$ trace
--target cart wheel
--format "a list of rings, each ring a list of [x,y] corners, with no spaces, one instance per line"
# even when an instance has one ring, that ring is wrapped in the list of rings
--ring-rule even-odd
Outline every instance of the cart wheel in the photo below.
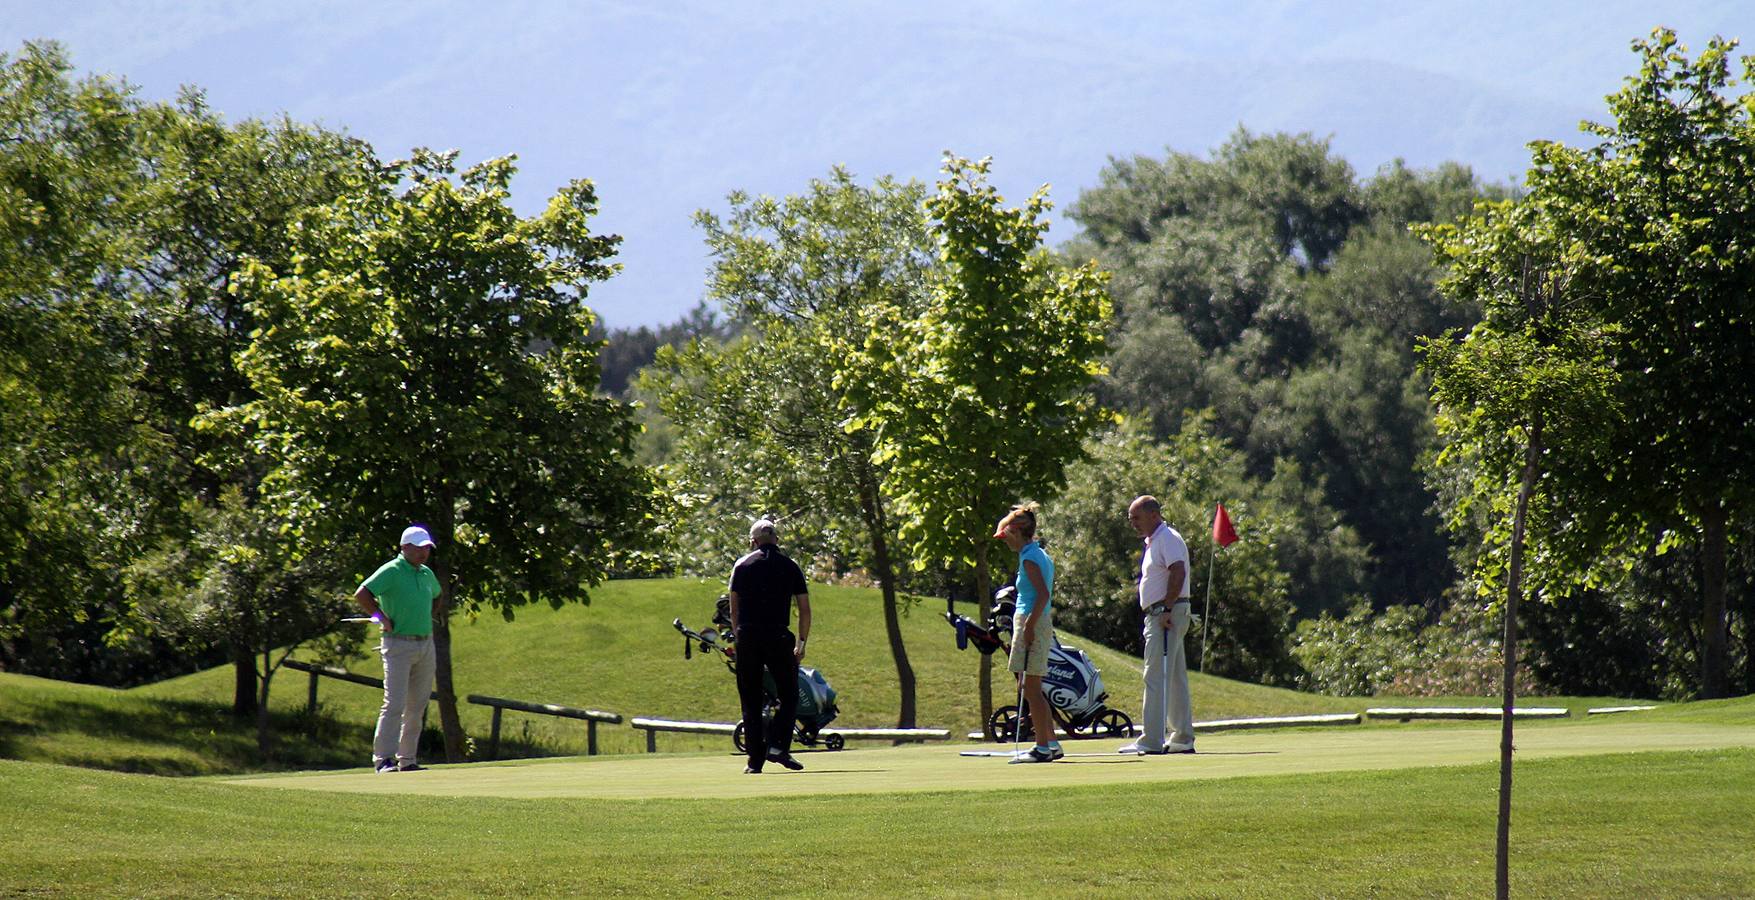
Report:
[[[1131,735],[1133,722],[1130,717],[1120,710],[1110,709],[1099,714],[1093,724],[1093,735],[1127,736]]]
[[[988,720],[988,740],[1002,744],[1008,740],[1013,740],[1018,726],[1018,708],[1010,704],[995,710]]]
[[[733,741],[736,748],[740,753],[747,753],[746,738],[746,727],[744,721],[740,719],[736,724],[733,735]]]
[[[845,744],[844,737],[837,733],[832,733],[824,738],[825,747],[830,751],[839,751],[843,749]]]

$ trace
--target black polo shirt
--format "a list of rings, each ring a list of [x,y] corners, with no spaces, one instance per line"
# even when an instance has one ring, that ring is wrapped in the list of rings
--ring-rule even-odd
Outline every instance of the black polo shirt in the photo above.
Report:
[[[765,544],[739,560],[734,567],[729,587],[738,597],[738,621],[733,624],[738,630],[748,627],[768,631],[784,631],[790,627],[792,597],[808,593],[806,583],[800,567],[773,544]]]

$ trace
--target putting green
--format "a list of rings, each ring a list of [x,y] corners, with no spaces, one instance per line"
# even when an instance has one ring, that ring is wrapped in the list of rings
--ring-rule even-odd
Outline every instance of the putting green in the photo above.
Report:
[[[1487,726],[1358,728],[1317,731],[1220,733],[1199,738],[1199,754],[1152,757],[1119,756],[1115,740],[1066,742],[1067,759],[1053,764],[1009,765],[1007,759],[959,756],[960,750],[993,750],[998,745],[931,745],[798,753],[807,769],[791,773],[773,765],[761,776],[741,775],[742,758],[731,755],[635,755],[434,767],[424,772],[377,775],[364,770],[226,779],[228,783],[249,786],[360,793],[519,798],[715,798],[973,790],[1046,785],[1093,785],[1476,764],[1497,760],[1499,732],[1497,723]],[[1755,747],[1755,726],[1623,721],[1559,723],[1520,727],[1516,735],[1519,759],[1632,752]]]

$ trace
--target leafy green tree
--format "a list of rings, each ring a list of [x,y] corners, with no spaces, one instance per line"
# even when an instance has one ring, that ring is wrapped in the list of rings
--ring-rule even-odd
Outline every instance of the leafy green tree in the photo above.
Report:
[[[1327,540],[1306,545],[1299,537],[1300,522],[1276,496],[1279,487],[1254,481],[1246,475],[1243,455],[1210,432],[1210,414],[1187,420],[1182,431],[1168,442],[1155,441],[1140,423],[1130,421],[1086,440],[1085,457],[1067,465],[1065,488],[1043,507],[1056,565],[1057,601],[1064,605],[1066,626],[1109,645],[1138,653],[1142,639],[1135,582],[1141,541],[1125,520],[1125,505],[1141,493],[1158,497],[1168,522],[1182,534],[1190,550],[1194,610],[1212,617],[1189,634],[1192,645],[1208,644],[1207,672],[1264,683],[1290,685],[1299,672],[1290,655],[1294,596],[1303,587],[1296,578],[1309,563],[1299,556],[1307,545],[1326,550],[1314,570],[1335,573],[1362,569],[1364,549],[1344,528],[1325,535]],[[1217,500],[1223,500],[1248,537],[1226,549],[1212,573],[1211,517]]]
[[[1368,584],[1380,604],[1436,599],[1453,579],[1438,518],[1431,511],[1432,502],[1417,463],[1437,443],[1422,379],[1410,375],[1402,353],[1369,331],[1348,331],[1333,358],[1305,366],[1282,380],[1260,382],[1252,393],[1253,414],[1246,437],[1251,459],[1295,463],[1304,474],[1318,478],[1322,489],[1313,501],[1349,513],[1345,519],[1373,551]],[[1309,613],[1325,607],[1300,603]]]
[[[340,624],[353,605],[346,595],[334,589],[334,572],[329,569],[338,547],[287,547],[281,532],[285,523],[273,518],[261,505],[250,502],[239,487],[229,487],[212,502],[192,503],[193,528],[187,540],[138,559],[127,568],[131,588],[148,597],[175,596],[179,602],[145,606],[141,614],[177,616],[177,621],[154,621],[152,633],[173,635],[187,644],[218,643],[242,652],[251,666],[259,754],[266,759],[273,755],[268,699],[273,678],[293,652],[308,641],[338,631],[348,631],[355,647],[364,630]]]
[[[1213,409],[1216,433],[1247,453],[1250,476],[1261,482],[1295,469],[1322,490],[1287,493],[1312,500],[1297,516],[1309,523],[1334,515],[1367,541],[1373,558],[1365,586],[1375,603],[1436,602],[1454,575],[1418,461],[1436,448],[1424,378],[1415,371],[1413,341],[1474,323],[1480,312],[1437,291],[1439,271],[1424,245],[1406,232],[1408,224],[1456,217],[1479,197],[1504,191],[1481,185],[1465,167],[1452,164],[1417,172],[1396,161],[1361,183],[1325,142],[1306,135],[1256,135],[1241,130],[1206,159],[1184,154],[1113,161],[1096,187],[1081,194],[1070,215],[1083,229],[1068,252],[1091,255],[1114,274],[1110,286],[1120,312],[1100,395],[1106,404],[1150,420],[1155,435],[1169,440],[1195,410]],[[1346,607],[1355,585],[1309,594],[1321,581],[1294,575],[1298,607],[1306,613]]]
[[[206,646],[164,629],[185,620],[169,607],[190,602],[184,594],[145,595],[146,586],[185,585],[202,577],[132,580],[120,578],[121,566],[92,566],[92,557],[180,559],[199,515],[228,485],[251,491],[262,470],[236,440],[224,448],[190,426],[201,406],[236,403],[248,389],[231,362],[253,324],[226,286],[246,255],[283,265],[287,224],[299,210],[331,200],[362,172],[360,144],[342,136],[289,122],[224,124],[191,88],[174,103],[143,103],[124,84],[103,78],[72,82],[64,55],[55,45],[28,45],[19,60],[4,65],[3,117],[12,136],[0,142],[1,180],[14,195],[5,206],[5,326],[20,354],[6,358],[21,396],[5,405],[9,433],[31,448],[0,484],[35,494],[8,505],[20,527],[20,579],[0,576],[21,598],[6,616],[34,619],[24,640],[59,658],[55,673],[113,682],[117,665],[146,677],[206,661]],[[256,699],[255,665],[245,643],[234,643],[235,711],[250,712]]]
[[[135,253],[127,233],[141,185],[134,154],[141,110],[124,85],[98,77],[74,81],[64,51],[55,44],[27,44],[17,56],[0,54],[0,661],[48,672],[96,677],[107,619],[120,603],[120,580],[115,569],[89,565],[92,549],[138,534],[144,512],[124,483],[131,461],[157,452],[140,444],[139,399],[130,388],[138,367],[126,351],[131,343],[122,277]]]
[[[1699,693],[1710,698],[1727,690],[1729,632],[1725,594],[1730,523],[1746,517],[1755,480],[1749,448],[1755,444],[1755,401],[1738,380],[1755,362],[1755,334],[1746,326],[1755,312],[1755,259],[1745,237],[1755,185],[1755,130],[1747,100],[1734,97],[1740,82],[1730,75],[1730,43],[1716,40],[1691,61],[1662,28],[1648,41],[1636,42],[1641,68],[1608,102],[1615,124],[1587,126],[1600,143],[1581,150],[1550,142],[1535,145],[1527,195],[1515,211],[1490,216],[1491,224],[1459,233],[1439,232],[1439,244],[1456,263],[1455,293],[1479,297],[1510,281],[1533,256],[1536,270],[1566,273],[1568,316],[1591,322],[1592,357],[1609,370],[1606,405],[1621,412],[1619,418],[1594,423],[1594,443],[1571,454],[1548,453],[1543,490],[1541,549],[1554,557],[1534,573],[1552,594],[1611,582],[1627,560],[1697,542],[1700,550]],[[1513,230],[1519,240],[1482,239],[1496,227]],[[1491,460],[1480,459],[1484,471],[1497,473]],[[1531,251],[1538,240],[1551,250]]]
[[[878,305],[910,318],[924,308],[927,276],[934,264],[932,242],[922,210],[923,186],[880,178],[871,188],[859,186],[849,172],[836,168],[827,179],[813,181],[807,193],[780,199],[732,193],[726,219],[705,211],[697,216],[715,260],[709,289],[734,319],[747,325],[747,339],[722,348],[699,342],[680,352],[662,352],[652,382],[671,421],[690,423],[677,443],[689,483],[719,482],[721,491],[741,484],[762,510],[809,509],[821,525],[859,534],[857,558],[877,580],[900,696],[898,727],[916,725],[915,678],[901,634],[894,528],[885,483],[886,469],[874,460],[874,431],[845,428],[846,421],[869,414],[872,398],[861,390],[881,377],[861,369],[870,357],[838,353],[835,345],[863,329],[866,309]]]
[[[1464,340],[1429,340],[1422,345],[1439,414],[1438,426],[1450,441],[1440,458],[1472,470],[1476,478],[1470,500],[1452,510],[1452,517],[1466,517],[1474,502],[1488,504],[1489,542],[1503,550],[1478,557],[1484,593],[1496,598],[1503,583],[1503,704],[1496,878],[1499,897],[1507,896],[1519,608],[1525,588],[1526,537],[1534,534],[1538,548],[1563,544],[1558,524],[1567,515],[1564,494],[1589,481],[1619,412],[1612,387],[1616,379],[1607,350],[1613,329],[1594,319],[1575,279],[1582,262],[1576,242],[1553,226],[1539,187],[1524,202],[1485,207],[1479,216],[1427,230],[1440,252],[1453,263],[1444,288],[1481,303],[1485,315]]]
[[[143,193],[139,240],[150,252],[137,268],[131,293],[137,355],[142,367],[137,384],[153,426],[171,453],[149,474],[165,519],[143,552],[167,549],[170,560],[204,521],[229,521],[234,515],[189,517],[175,512],[215,506],[230,487],[252,502],[267,463],[250,452],[243,434],[194,427],[199,411],[247,403],[254,392],[233,361],[257,325],[242,299],[227,288],[248,259],[282,272],[290,268],[293,222],[305,211],[330,203],[367,180],[371,154],[362,143],[345,135],[284,120],[272,124],[254,120],[228,125],[212,112],[200,92],[187,88],[175,104],[147,108],[139,153],[153,180]],[[228,648],[235,674],[234,713],[255,713],[259,676],[253,621],[279,611],[238,614],[236,630],[203,631]],[[195,601],[194,596],[132,595],[130,607]],[[233,603],[276,605],[286,597],[233,597]],[[123,619],[124,627],[153,617],[131,614]],[[197,583],[213,574],[196,572],[189,575]],[[248,584],[270,584],[265,573]]]
[[[940,253],[923,312],[916,316],[895,299],[868,305],[864,327],[841,334],[836,345],[864,380],[847,385],[861,412],[846,425],[853,434],[869,433],[909,558],[918,569],[936,564],[974,570],[978,597],[991,596],[990,556],[992,526],[1013,501],[1050,495],[1062,482],[1065,465],[1080,454],[1080,440],[1107,417],[1091,395],[1112,310],[1101,273],[1092,262],[1073,269],[1059,264],[1041,247],[1048,202],[1044,188],[1019,208],[1007,208],[988,180],[989,160],[971,161],[947,154],[937,193],[925,202]],[[981,672],[982,716],[991,714],[991,660],[984,655]]]
[[[288,272],[250,263],[236,285],[259,326],[238,364],[257,396],[204,418],[209,427],[240,429],[274,466],[262,483],[271,508],[290,520],[283,541],[292,552],[344,541],[356,552],[331,561],[336,578],[364,574],[381,557],[385,539],[411,521],[426,522],[439,545],[434,561],[447,593],[436,621],[437,681],[448,759],[463,756],[449,648],[449,612],[498,609],[508,620],[522,603],[585,601],[621,549],[641,542],[652,495],[648,474],[631,462],[635,425],[625,404],[593,395],[599,378],[585,289],[615,271],[609,259],[618,238],[593,234],[587,225],[597,202],[589,181],[562,187],[543,212],[526,220],[512,212],[507,194],[515,166],[503,157],[457,172],[454,155],[417,150],[411,160],[383,166],[375,182],[300,220]]]
[[[1755,359],[1755,249],[1747,237],[1755,209],[1755,111],[1742,86],[1755,79],[1755,59],[1743,57],[1741,80],[1731,74],[1733,43],[1715,38],[1692,60],[1669,30],[1660,29],[1636,45],[1641,67],[1608,102],[1614,124],[1588,126],[1600,143],[1582,150],[1553,143],[1537,145],[1529,193],[1543,198],[1558,231],[1575,241],[1586,262],[1580,273],[1601,317],[1612,325],[1619,403],[1627,416],[1613,433],[1602,473],[1615,489],[1584,491],[1574,520],[1599,544],[1634,541],[1642,534],[1666,533],[1698,540],[1701,554],[1700,695],[1722,697],[1728,689],[1726,580],[1729,522],[1749,514],[1755,495],[1755,396],[1742,384]]]

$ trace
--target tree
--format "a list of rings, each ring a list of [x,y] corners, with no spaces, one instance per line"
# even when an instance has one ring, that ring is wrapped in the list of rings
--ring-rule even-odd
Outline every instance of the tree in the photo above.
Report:
[[[1418,462],[1436,446],[1424,379],[1414,369],[1413,342],[1475,321],[1479,310],[1437,292],[1438,271],[1426,247],[1407,233],[1409,223],[1453,219],[1481,196],[1505,192],[1479,183],[1466,167],[1450,164],[1418,172],[1397,161],[1362,182],[1326,142],[1307,135],[1255,135],[1242,129],[1205,159],[1185,154],[1111,161],[1098,186],[1081,194],[1070,216],[1083,227],[1068,252],[1093,255],[1110,272],[1119,315],[1100,395],[1106,404],[1149,420],[1157,437],[1171,440],[1191,413],[1211,408],[1216,433],[1247,454],[1250,476],[1262,482],[1293,466],[1321,488],[1298,516],[1309,523],[1339,513],[1345,526],[1368,541],[1372,562],[1364,586],[1375,603],[1438,602],[1454,575]],[[1309,593],[1333,582],[1293,572],[1299,610],[1345,609],[1358,586]]]
[[[898,728],[916,725],[915,677],[902,638],[892,522],[883,466],[875,462],[872,431],[845,428],[846,421],[869,414],[871,397],[854,388],[877,383],[877,376],[859,369],[869,358],[836,352],[836,343],[861,330],[866,309],[879,304],[910,318],[924,307],[926,277],[933,265],[932,244],[921,207],[924,187],[883,178],[869,188],[859,186],[848,171],[836,168],[827,180],[814,180],[806,194],[779,199],[732,193],[727,219],[704,211],[696,216],[715,259],[709,288],[733,319],[748,325],[747,339],[722,348],[699,342],[682,352],[662,352],[652,381],[672,422],[689,422],[689,433],[678,440],[688,481],[699,483],[715,470],[748,487],[760,509],[810,508],[821,524],[850,523],[861,536],[861,559],[878,583],[900,696]]]
[[[1603,437],[1612,431],[1619,412],[1612,390],[1615,377],[1607,350],[1613,331],[1591,316],[1592,305],[1573,280],[1581,263],[1577,243],[1554,229],[1539,189],[1525,203],[1483,206],[1481,214],[1455,226],[1439,226],[1425,231],[1452,266],[1444,289],[1480,303],[1485,315],[1464,340],[1428,340],[1422,344],[1441,431],[1450,441],[1439,462],[1458,460],[1475,473],[1473,499],[1453,509],[1452,517],[1467,517],[1472,501],[1491,505],[1489,541],[1504,552],[1483,553],[1478,562],[1484,593],[1503,583],[1503,696],[1496,880],[1499,897],[1507,897],[1519,606],[1525,586],[1526,536],[1535,533],[1557,544],[1566,504],[1556,494],[1592,481],[1587,473],[1600,463]]]
[[[735,335],[737,329],[733,323],[723,321],[702,301],[674,322],[655,327],[644,325],[606,330],[599,326],[594,328],[593,336],[603,338],[606,342],[598,357],[602,373],[600,384],[602,390],[610,395],[627,399],[640,370],[648,366],[655,360],[658,349],[667,346],[678,347],[691,340],[703,339],[726,340]]]
[[[1693,61],[1677,48],[1674,33],[1659,29],[1650,41],[1636,42],[1641,68],[1609,102],[1615,124],[1587,126],[1601,142],[1583,151],[1548,142],[1534,145],[1528,192],[1513,211],[1491,210],[1488,225],[1434,234],[1458,273],[1449,284],[1457,296],[1487,296],[1520,278],[1564,273],[1569,320],[1590,321],[1588,349],[1573,348],[1573,359],[1601,359],[1607,369],[1604,406],[1621,411],[1619,419],[1591,419],[1595,444],[1568,454],[1548,452],[1538,510],[1545,518],[1538,546],[1552,562],[1532,569],[1548,595],[1615,585],[1632,561],[1697,541],[1700,554],[1699,695],[1722,696],[1727,686],[1726,552],[1732,523],[1746,519],[1755,490],[1755,400],[1742,386],[1742,374],[1755,364],[1755,334],[1746,326],[1755,313],[1755,251],[1745,239],[1755,190],[1755,132],[1748,103],[1725,96],[1738,84],[1728,75],[1730,44],[1716,39]],[[1543,337],[1539,347],[1561,340],[1563,334]],[[1488,572],[1503,564],[1502,557],[1486,561]],[[1516,237],[1499,239],[1495,227]]]
[[[140,532],[145,511],[127,486],[127,471],[159,449],[141,440],[139,398],[131,387],[139,366],[132,357],[124,274],[137,254],[128,235],[141,185],[135,154],[141,110],[124,85],[96,77],[74,82],[64,50],[53,44],[27,44],[18,56],[0,55],[0,448],[0,662],[66,677],[113,679],[123,674],[104,668],[102,639],[121,600],[119,571],[89,566],[91,546],[119,546]]]
[[[1210,649],[1207,672],[1267,684],[1291,685],[1299,672],[1291,656],[1293,595],[1309,586],[1300,584],[1294,574],[1306,571],[1328,572],[1344,582],[1347,570],[1362,571],[1365,552],[1355,536],[1343,528],[1324,533],[1324,540],[1305,542],[1296,512],[1279,499],[1280,485],[1255,482],[1247,477],[1242,454],[1211,433],[1210,412],[1189,418],[1171,441],[1155,441],[1141,423],[1130,421],[1087,439],[1084,457],[1067,465],[1065,488],[1044,506],[1044,519],[1056,564],[1056,599],[1063,607],[1066,627],[1111,646],[1139,653],[1142,643],[1136,582],[1141,543],[1122,513],[1128,501],[1142,493],[1158,497],[1167,519],[1189,546],[1195,611],[1212,610],[1212,620],[1198,624]],[[1221,500],[1246,523],[1247,540],[1228,548],[1209,585],[1207,572],[1213,553],[1209,526],[1215,500]],[[1315,561],[1301,558],[1308,547],[1320,553]],[[1215,600],[1210,607],[1203,600],[1210,585]]]
[[[234,363],[257,324],[242,300],[227,287],[249,259],[280,272],[290,268],[292,223],[306,211],[330,203],[366,180],[372,155],[362,142],[345,135],[283,119],[275,124],[252,120],[229,125],[210,110],[201,92],[186,88],[175,104],[147,108],[139,153],[153,180],[143,193],[140,242],[146,254],[137,267],[131,297],[140,370],[137,384],[153,429],[171,452],[142,487],[157,491],[163,522],[141,552],[165,551],[164,560],[183,559],[178,549],[207,523],[236,517],[204,515],[227,489],[239,488],[239,502],[253,503],[267,463],[249,452],[244,434],[194,427],[200,411],[247,403],[253,391]],[[234,671],[234,715],[255,714],[259,687],[254,620],[282,614],[273,607],[285,598],[239,595],[228,602],[271,608],[233,617],[236,629],[203,632],[228,648]],[[133,594],[124,627],[153,622],[157,613],[144,607],[197,602],[192,596]],[[260,571],[243,584],[267,586],[275,579]],[[187,581],[196,584],[218,573],[191,572]],[[287,559],[280,554],[267,554],[264,561]]]
[[[1666,533],[1665,545],[1689,534],[1701,550],[1700,696],[1723,697],[1728,689],[1726,583],[1729,523],[1747,515],[1755,498],[1755,396],[1745,387],[1755,356],[1755,243],[1747,238],[1755,214],[1755,110],[1740,86],[1755,79],[1755,58],[1742,58],[1743,80],[1730,75],[1732,43],[1715,38],[1691,61],[1671,30],[1657,29],[1649,40],[1634,42],[1641,68],[1607,101],[1615,123],[1588,125],[1600,143],[1584,150],[1547,142],[1536,146],[1529,190],[1553,216],[1555,229],[1576,242],[1585,263],[1580,274],[1605,321],[1612,324],[1619,402],[1626,415],[1601,463],[1612,490],[1582,491],[1576,517],[1582,537],[1601,547]]]
[[[335,574],[363,575],[380,557],[384,539],[412,521],[426,523],[439,545],[434,562],[447,593],[435,626],[438,694],[449,760],[463,757],[449,649],[449,612],[497,608],[507,620],[525,602],[586,602],[621,548],[640,546],[652,495],[648,475],[630,462],[635,427],[626,404],[593,395],[599,377],[584,290],[616,269],[608,260],[618,239],[592,234],[587,224],[597,204],[591,183],[578,180],[561,189],[539,216],[519,218],[507,202],[513,160],[496,158],[457,173],[454,154],[417,150],[411,160],[383,166],[374,182],[299,221],[290,271],[250,263],[235,285],[259,325],[238,363],[257,397],[204,418],[209,427],[240,429],[274,466],[262,482],[269,507],[289,521],[282,540],[295,549],[344,540],[353,552],[332,563]]]
[[[20,352],[5,359],[21,395],[5,404],[6,429],[28,451],[0,482],[23,493],[4,520],[18,524],[19,576],[0,575],[0,593],[14,593],[5,615],[32,619],[27,635],[12,645],[32,671],[116,683],[118,667],[144,679],[205,663],[214,638],[229,646],[237,675],[233,709],[242,715],[255,709],[256,671],[248,643],[205,632],[207,644],[169,629],[188,622],[186,589],[204,576],[123,579],[120,567],[89,566],[94,542],[102,555],[167,563],[194,558],[181,552],[203,514],[228,486],[252,494],[263,467],[235,439],[224,444],[190,426],[200,409],[239,402],[248,390],[231,359],[254,325],[226,285],[248,255],[284,268],[287,225],[300,210],[331,200],[362,174],[363,145],[342,135],[289,122],[227,124],[208,109],[199,91],[187,88],[175,103],[143,103],[124,84],[100,78],[71,82],[64,54],[53,44],[28,46],[17,62],[4,64],[0,180],[9,194],[1,222],[5,344]],[[44,669],[44,654],[60,661]]]
[[[344,628],[339,622],[353,607],[348,597],[333,589],[334,573],[328,569],[339,548],[287,546],[281,535],[283,522],[273,519],[261,505],[248,501],[240,487],[228,487],[212,503],[195,503],[190,514],[195,527],[185,541],[143,557],[127,567],[131,587],[148,596],[176,595],[182,602],[168,605],[170,612],[185,617],[179,622],[157,622],[159,633],[171,634],[190,644],[223,643],[249,664],[259,753],[265,759],[273,756],[268,698],[274,675],[297,648],[311,640]]]
[[[847,422],[851,433],[871,433],[874,463],[885,468],[884,489],[893,500],[902,542],[915,566],[942,565],[973,568],[978,596],[984,601],[992,591],[988,565],[992,527],[1011,502],[1051,494],[1062,482],[1065,464],[1080,455],[1080,440],[1107,417],[1092,396],[1111,312],[1103,275],[1092,262],[1072,269],[1056,262],[1041,248],[1048,202],[1045,189],[1036,191],[1021,208],[1007,208],[988,180],[990,160],[974,162],[947,154],[936,194],[925,202],[940,254],[923,313],[913,316],[894,299],[867,307],[864,327],[839,336],[836,351],[859,361],[856,370],[866,379],[848,386],[863,413]],[[990,657],[981,657],[982,720],[991,714]]]

